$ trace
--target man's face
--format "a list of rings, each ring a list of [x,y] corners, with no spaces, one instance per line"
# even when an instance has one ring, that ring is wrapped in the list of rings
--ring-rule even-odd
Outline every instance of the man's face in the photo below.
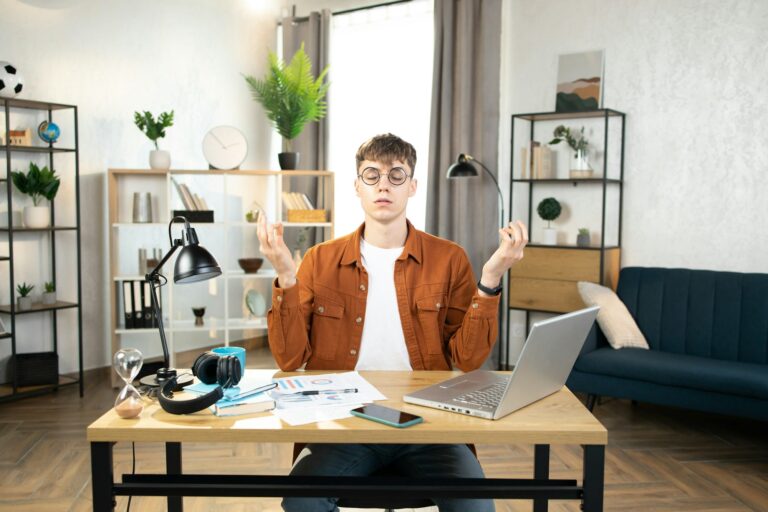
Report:
[[[407,163],[396,160],[389,163],[375,161],[363,160],[358,168],[358,175],[363,175],[355,180],[355,188],[366,216],[366,217],[384,224],[388,224],[405,216],[408,198],[415,194],[417,185],[416,180],[411,178],[412,170]],[[378,180],[374,185],[367,184],[363,177],[370,183],[375,180],[376,172],[380,175]],[[391,181],[400,182],[397,178],[402,178],[404,173],[405,179],[400,185],[395,185]]]

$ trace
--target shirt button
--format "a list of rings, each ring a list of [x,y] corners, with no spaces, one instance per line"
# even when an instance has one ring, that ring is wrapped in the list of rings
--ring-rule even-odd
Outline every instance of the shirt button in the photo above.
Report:
[[[324,308],[325,307],[321,306],[317,308],[318,313],[322,313],[324,312]]]
[[[479,307],[478,303],[473,303],[472,306],[475,310],[476,309]]]
[[[360,286],[360,290],[363,291],[365,291],[366,288],[364,284],[361,284]]]
[[[280,295],[277,296],[277,301],[280,302],[283,300],[282,296]]]
[[[351,355],[356,355],[357,351],[355,349],[351,349],[350,352]]]
[[[355,323],[359,323],[358,324],[362,322],[362,317],[357,317],[355,321],[357,322]]]

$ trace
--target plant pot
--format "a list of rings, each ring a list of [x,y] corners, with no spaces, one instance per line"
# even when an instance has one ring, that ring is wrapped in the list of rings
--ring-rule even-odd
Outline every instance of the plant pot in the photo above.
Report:
[[[545,228],[541,231],[543,231],[543,238],[542,245],[557,245],[557,230],[554,228]]]
[[[166,170],[170,168],[171,164],[171,160],[170,153],[164,150],[152,150],[150,153],[149,164],[150,162],[150,168],[155,169]]]
[[[17,301],[19,310],[27,310],[31,309],[32,305],[32,297],[26,296],[28,297],[18,297]]]
[[[590,235],[588,234],[579,234],[578,233],[576,242],[578,247],[589,247],[590,245]]]
[[[23,211],[23,222],[25,227],[30,228],[47,228],[50,224],[50,210],[48,206],[26,206]]]
[[[44,292],[42,295],[42,304],[48,305],[52,305],[56,303],[56,293],[55,291],[53,292]]]
[[[293,170],[298,169],[300,158],[300,153],[296,152],[283,152],[278,154],[278,158],[281,170]]]
[[[589,164],[588,155],[587,150],[578,150],[574,152],[574,157],[571,163],[570,172],[569,174],[570,178],[591,178],[593,175],[593,171]]]

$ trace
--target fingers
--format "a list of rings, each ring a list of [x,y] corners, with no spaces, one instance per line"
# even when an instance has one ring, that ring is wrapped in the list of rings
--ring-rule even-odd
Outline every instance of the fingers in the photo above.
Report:
[[[267,236],[268,228],[265,215],[261,220],[257,226],[257,237],[260,243],[260,249],[262,253],[266,250],[270,250],[270,245]]]

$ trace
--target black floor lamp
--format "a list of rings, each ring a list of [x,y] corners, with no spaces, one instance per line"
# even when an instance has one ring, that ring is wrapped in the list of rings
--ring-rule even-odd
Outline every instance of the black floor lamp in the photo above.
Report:
[[[489,169],[480,161],[468,154],[462,153],[458,155],[456,162],[450,165],[446,174],[446,179],[456,179],[478,177],[479,174],[472,162],[477,162],[492,179],[497,189],[499,202],[499,228],[506,227],[507,221],[504,214],[503,201],[503,196],[497,179]],[[504,315],[499,317],[500,325],[500,341],[498,350],[499,364],[500,369],[507,369],[508,362],[506,361],[507,353],[506,346],[507,340],[506,325],[507,327],[506,316],[508,313],[506,291],[508,288],[508,271],[502,279],[503,287],[501,303]],[[502,339],[505,343],[500,343]]]
[[[170,358],[163,323],[162,313],[156,290],[167,283],[167,278],[160,273],[163,266],[180,247],[182,249],[176,259],[174,270],[174,284],[187,284],[207,280],[221,275],[222,271],[217,261],[204,247],[200,246],[195,229],[191,227],[187,219],[182,216],[176,216],[169,222],[168,231],[171,248],[154,269],[145,276],[145,280],[150,283],[152,306],[159,330],[163,352],[163,362],[154,364],[150,371],[157,373],[147,375],[140,380],[141,384],[152,387],[156,387],[169,378],[176,376],[176,370],[170,367]],[[184,222],[181,239],[173,239],[171,231],[173,223],[178,220]],[[184,387],[194,379],[190,376],[186,379],[178,378],[179,387]]]

